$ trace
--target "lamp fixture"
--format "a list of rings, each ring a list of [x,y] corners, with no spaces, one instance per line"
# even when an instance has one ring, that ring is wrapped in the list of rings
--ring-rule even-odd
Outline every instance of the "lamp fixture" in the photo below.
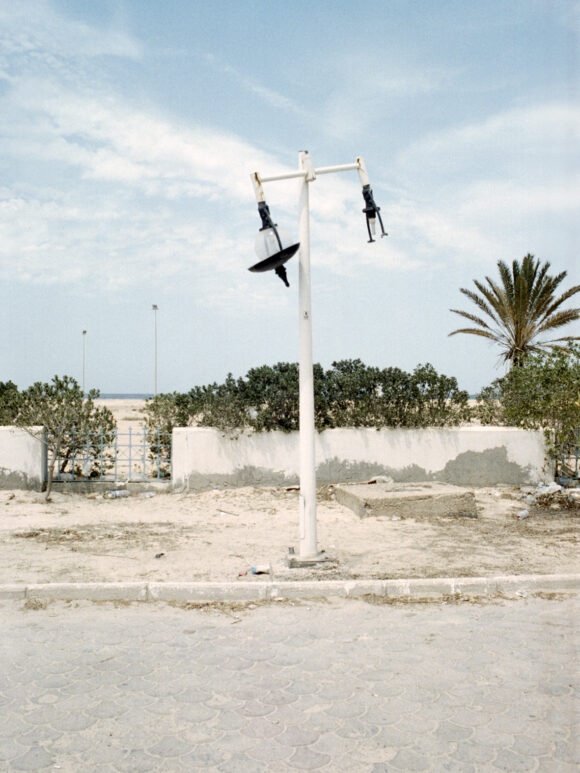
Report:
[[[255,250],[260,261],[248,269],[253,272],[264,272],[273,269],[288,288],[290,286],[287,277],[286,269],[284,265],[299,249],[300,243],[289,244],[291,242],[272,220],[269,207],[265,201],[261,199],[258,203],[258,212],[260,216],[262,225],[256,237]]]
[[[381,237],[387,236],[380,213],[380,207],[377,206],[374,200],[373,193],[369,183],[362,186],[362,193],[366,206],[362,211],[366,216],[366,221],[369,238],[368,242],[371,243],[375,241],[374,237],[376,236],[376,222],[377,216],[379,221],[381,229]]]

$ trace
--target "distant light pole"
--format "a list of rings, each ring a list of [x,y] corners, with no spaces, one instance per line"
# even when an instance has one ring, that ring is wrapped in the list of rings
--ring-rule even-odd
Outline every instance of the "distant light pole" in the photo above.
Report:
[[[251,175],[262,225],[256,238],[256,252],[260,260],[248,270],[258,272],[273,270],[288,287],[285,264],[299,249],[299,384],[300,446],[300,525],[299,558],[306,563],[319,560],[324,557],[319,553],[317,544],[314,403],[311,306],[309,185],[319,175],[352,170],[358,171],[365,207],[362,211],[365,215],[369,242],[375,242],[377,218],[381,228],[381,236],[386,236],[380,214],[380,208],[375,204],[363,157],[358,157],[355,163],[315,169],[310,154],[302,150],[299,154],[299,167],[296,171],[265,177],[256,172]],[[262,183],[300,178],[299,211],[299,243],[288,243],[273,221],[264,194]]]
[[[82,330],[82,343],[83,341],[82,350],[82,384],[83,398],[86,394],[85,387],[85,383],[86,361],[86,340],[87,330]]]
[[[158,352],[157,339],[157,316],[158,308],[157,304],[153,304],[152,309],[154,312],[154,396],[157,397],[157,356]]]

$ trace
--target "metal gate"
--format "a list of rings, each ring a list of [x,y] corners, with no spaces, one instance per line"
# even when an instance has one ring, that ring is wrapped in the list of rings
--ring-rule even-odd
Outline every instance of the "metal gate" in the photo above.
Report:
[[[575,430],[575,438],[569,442],[562,445],[560,458],[556,461],[556,477],[561,480],[576,482],[580,479],[580,429]]]
[[[57,481],[133,481],[170,480],[172,476],[171,443],[171,433],[148,429],[144,426],[138,429],[129,428],[127,432],[122,433],[117,431],[106,432],[102,430],[77,437],[73,434],[63,445],[64,450],[56,459],[54,478]]]

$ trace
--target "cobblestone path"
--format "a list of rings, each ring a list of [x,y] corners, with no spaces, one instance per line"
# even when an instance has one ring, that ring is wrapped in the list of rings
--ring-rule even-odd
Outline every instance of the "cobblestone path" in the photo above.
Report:
[[[147,771],[222,771],[226,773],[305,771],[380,773],[384,771],[516,771],[575,772],[580,761],[578,751],[575,657],[577,607],[572,597],[555,600],[531,598],[482,604],[372,605],[359,600],[263,606],[252,609],[186,610],[160,605],[52,605],[34,612],[12,602],[0,605],[0,770],[111,773]]]

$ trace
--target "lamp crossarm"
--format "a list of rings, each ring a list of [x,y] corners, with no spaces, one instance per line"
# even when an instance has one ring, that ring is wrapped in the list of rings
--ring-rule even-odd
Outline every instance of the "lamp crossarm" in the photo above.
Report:
[[[304,169],[268,176],[263,176],[257,171],[252,173],[251,177],[257,202],[259,203],[265,201],[265,196],[263,186],[264,183],[300,178],[307,178],[308,181],[312,181],[316,176],[321,175],[354,170],[358,171],[361,185],[368,185],[369,181],[364,160],[362,157],[357,157],[356,162],[347,164],[316,168]]]

